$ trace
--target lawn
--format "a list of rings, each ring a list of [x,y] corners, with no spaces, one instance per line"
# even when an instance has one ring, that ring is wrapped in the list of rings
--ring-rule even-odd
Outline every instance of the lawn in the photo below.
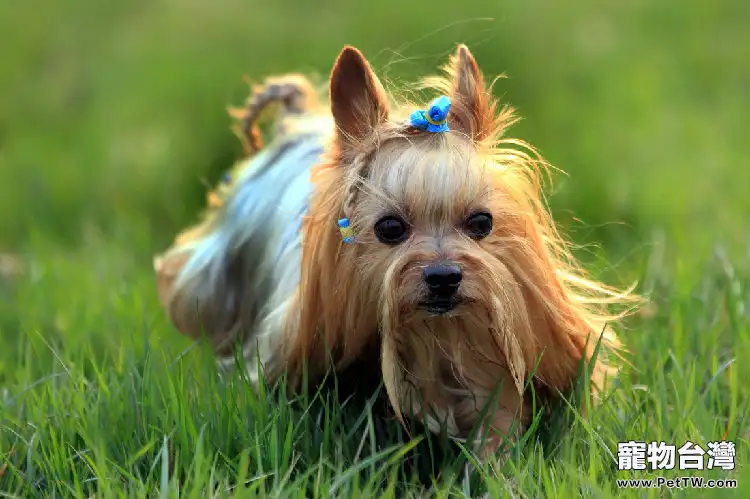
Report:
[[[124,1],[0,2],[0,344],[0,497],[477,497],[487,488],[491,497],[533,498],[556,497],[750,497],[750,320],[750,142],[748,138],[750,99],[750,9],[745,1],[519,2],[399,2],[216,0],[136,0]],[[652,301],[621,330],[631,361],[602,404],[582,419],[575,408],[557,411],[530,432],[503,468],[490,465],[467,481],[457,471],[466,456],[438,439],[407,440],[365,395],[348,400],[334,389],[292,401],[271,389],[254,395],[241,376],[219,377],[207,351],[188,342],[169,325],[157,303],[151,260],[183,225],[191,223],[205,200],[205,189],[242,153],[224,110],[243,101],[247,91],[244,75],[258,79],[273,72],[302,71],[325,76],[343,43],[356,44],[394,88],[441,65],[457,42],[467,42],[487,75],[508,74],[494,89],[524,117],[512,133],[536,145],[550,162],[568,173],[555,175],[548,197],[554,214],[595,276],[620,287],[638,280],[638,290]],[[617,443],[632,440],[706,444],[723,439],[736,443],[735,471],[618,471]],[[737,489],[619,489],[615,479],[653,477],[737,478]]]

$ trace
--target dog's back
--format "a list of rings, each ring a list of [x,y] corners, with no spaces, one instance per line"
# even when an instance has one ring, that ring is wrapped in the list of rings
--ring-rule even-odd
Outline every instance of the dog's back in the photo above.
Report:
[[[264,341],[283,321],[288,304],[299,283],[302,244],[300,230],[311,192],[310,170],[318,161],[333,129],[331,118],[314,112],[315,99],[310,87],[295,86],[300,79],[295,75],[287,79],[277,79],[264,87],[250,99],[240,130],[246,137],[250,156],[238,163],[209,197],[209,207],[201,223],[179,235],[170,249],[155,260],[159,297],[173,323],[184,334],[197,338],[204,334],[210,339],[223,363],[234,363],[233,348],[237,339],[252,339],[246,346],[246,350]],[[266,147],[261,146],[255,122],[263,106],[278,101],[283,104],[276,123],[276,135]],[[241,323],[245,330],[238,331]]]

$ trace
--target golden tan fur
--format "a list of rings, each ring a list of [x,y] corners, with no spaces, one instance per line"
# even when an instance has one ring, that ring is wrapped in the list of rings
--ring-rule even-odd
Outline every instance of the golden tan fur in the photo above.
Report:
[[[434,431],[444,425],[455,437],[464,437],[477,422],[492,431],[488,452],[499,447],[503,436],[516,434],[529,420],[528,394],[523,393],[530,374],[536,391],[551,397],[570,388],[582,357],[589,359],[603,332],[602,347],[612,353],[620,346],[609,324],[622,316],[609,310],[611,305],[636,302],[630,292],[620,292],[587,279],[556,230],[540,191],[547,166],[531,146],[504,136],[515,117],[510,107],[500,107],[487,87],[473,57],[466,47],[460,45],[445,69],[445,76],[425,79],[423,87],[449,95],[452,102],[448,133],[430,134],[405,126],[407,113],[424,104],[391,105],[381,84],[360,52],[347,46],[337,60],[330,78],[331,113],[337,128],[326,154],[313,173],[314,195],[302,229],[304,240],[300,285],[285,303],[284,320],[266,347],[275,367],[264,374],[271,380],[286,371],[293,388],[306,368],[313,379],[334,365],[338,370],[354,362],[375,339],[381,346],[382,376],[394,413],[420,416]],[[218,347],[241,326],[241,312],[229,319],[217,299],[196,307],[193,297],[174,287],[183,256],[173,250],[157,262],[160,296],[178,329],[195,337],[203,326]],[[462,303],[454,311],[441,315],[429,314],[417,306],[424,289],[422,270],[430,263],[444,260],[458,262],[465,276],[460,289]],[[379,243],[371,227],[386,214],[397,214],[410,223],[410,238],[396,248]],[[491,213],[495,224],[489,237],[476,241],[460,229],[465,218],[480,208]],[[335,222],[346,215],[352,221],[356,244],[343,244]],[[484,405],[500,382],[499,408],[488,420],[478,421]],[[598,358],[592,379],[598,388],[616,370]],[[210,217],[194,233],[175,243],[177,249],[192,237],[212,231]],[[421,413],[422,403],[431,413]]]

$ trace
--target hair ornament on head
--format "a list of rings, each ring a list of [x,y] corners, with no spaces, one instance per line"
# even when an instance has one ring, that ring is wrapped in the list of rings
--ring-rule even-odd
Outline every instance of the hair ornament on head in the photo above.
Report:
[[[449,131],[447,120],[448,115],[451,105],[450,99],[446,96],[441,96],[432,102],[428,110],[422,110],[414,111],[410,116],[410,122],[413,127],[429,132],[434,133],[445,132]]]

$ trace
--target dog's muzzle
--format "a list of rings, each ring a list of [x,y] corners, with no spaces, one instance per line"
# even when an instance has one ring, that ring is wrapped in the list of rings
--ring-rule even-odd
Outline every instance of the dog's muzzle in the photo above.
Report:
[[[460,302],[457,298],[457,293],[463,276],[461,269],[457,264],[443,262],[429,265],[423,270],[423,279],[428,288],[428,294],[427,299],[420,303],[420,306],[426,309],[429,313],[443,314],[452,310]]]

